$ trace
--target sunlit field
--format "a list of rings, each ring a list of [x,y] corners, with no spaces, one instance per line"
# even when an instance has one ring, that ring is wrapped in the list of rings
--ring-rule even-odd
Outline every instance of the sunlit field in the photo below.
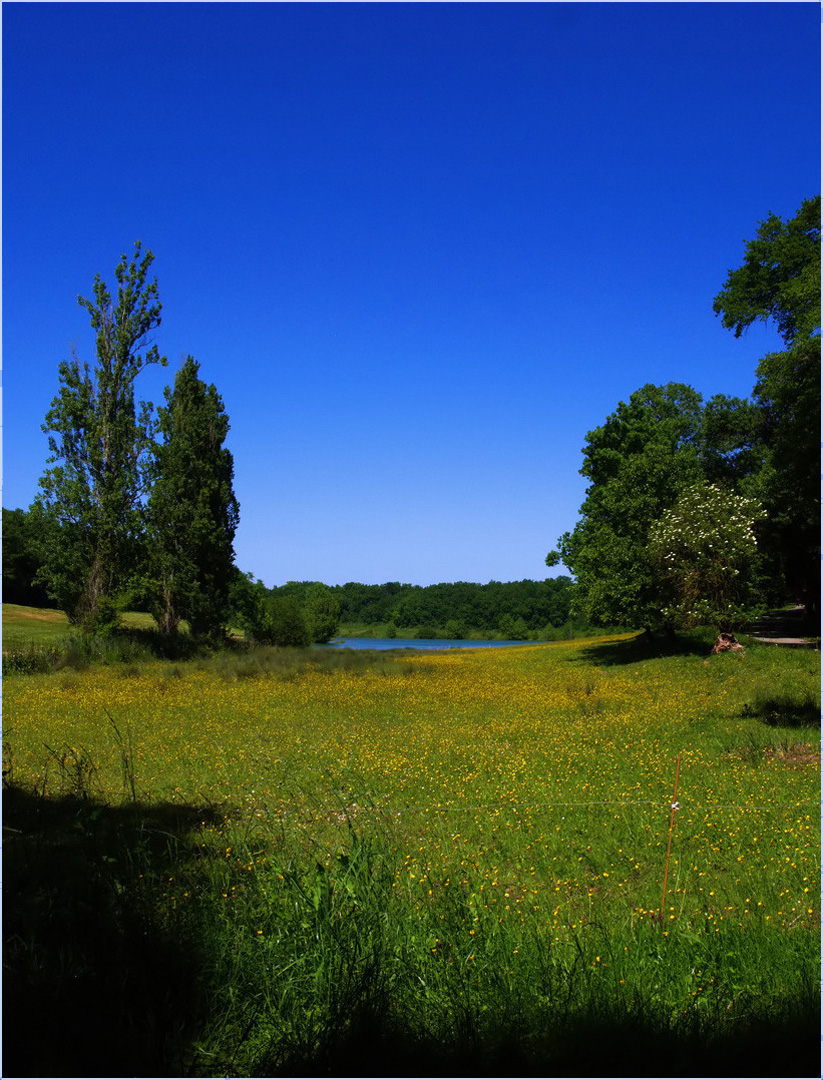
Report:
[[[4,603],[2,607],[2,639],[4,652],[17,649],[27,649],[36,645],[47,646],[54,645],[69,634],[70,627],[68,618],[62,611]],[[134,628],[149,628],[155,624],[150,615],[144,613],[128,612],[123,617],[124,625]]]
[[[767,1075],[776,1060],[816,1061],[807,1021],[818,1009],[820,898],[819,653],[762,647],[710,658],[704,641],[692,637],[674,655],[653,657],[627,637],[506,649],[320,659],[276,650],[176,664],[158,662],[8,676],[4,681],[4,776],[22,805],[21,833],[34,828],[37,807],[62,806],[89,859],[111,860],[98,884],[186,951],[198,990],[174,1040],[157,1050],[158,1076],[172,1062],[189,1075],[344,1075],[347,1061],[376,1063],[405,1046],[410,1076],[471,1066],[473,1075],[570,1067],[615,1056],[602,1075]],[[742,1039],[764,1071],[724,1072],[723,1054],[738,1054]],[[34,944],[13,946],[11,962],[31,966]]]

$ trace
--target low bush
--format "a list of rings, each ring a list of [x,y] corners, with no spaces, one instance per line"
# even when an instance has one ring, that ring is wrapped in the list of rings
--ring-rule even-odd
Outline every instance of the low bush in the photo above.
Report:
[[[27,646],[19,647],[7,652],[3,652],[2,661],[2,675],[42,673],[55,670],[58,665],[60,657],[60,651],[56,646],[31,644]]]

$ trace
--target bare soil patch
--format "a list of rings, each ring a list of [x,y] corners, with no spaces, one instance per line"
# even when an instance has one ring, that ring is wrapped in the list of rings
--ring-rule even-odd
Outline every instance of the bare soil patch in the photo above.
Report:
[[[810,765],[819,765],[821,757],[820,748],[805,744],[798,744],[786,749],[768,749],[764,751],[764,756],[769,760],[777,760],[788,766],[795,767]]]
[[[22,619],[46,622],[59,622],[63,620],[64,616],[62,612],[26,611],[18,611],[14,613],[14,619]]]

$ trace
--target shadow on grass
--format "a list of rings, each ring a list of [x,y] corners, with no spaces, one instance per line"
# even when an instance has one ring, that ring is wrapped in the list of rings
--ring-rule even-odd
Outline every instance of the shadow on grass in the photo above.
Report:
[[[159,886],[185,858],[197,857],[189,833],[214,815],[200,808],[140,804],[112,807],[75,795],[46,799],[9,784],[3,792],[4,879],[3,1034],[3,1075],[23,1077],[74,1076],[181,1076],[185,1049],[197,1028],[201,1009],[198,960],[193,945],[159,923],[154,905]]]
[[[220,1027],[197,922],[188,923],[180,906],[167,924],[158,914],[157,899],[174,888],[169,880],[201,858],[191,833],[203,822],[215,823],[215,812],[166,804],[110,807],[81,796],[42,798],[10,785],[4,791],[4,1075],[23,1077],[86,1077],[215,1075],[213,1061],[233,1061],[249,1030],[230,1029],[225,1042],[205,1065],[191,1050],[208,1026]],[[265,1037],[255,1040],[246,1073],[218,1069],[217,1075],[316,1077],[379,1076],[604,1076],[613,1077],[814,1076],[819,1059],[819,995],[812,985],[803,998],[766,1012],[701,1025],[700,1031],[662,1019],[619,1015],[569,1017],[527,1034],[515,1007],[498,1016],[494,1025],[444,1011],[433,1032],[413,1032],[391,1019],[391,986],[377,969],[360,985],[356,979],[362,954],[356,949],[342,966],[339,986],[350,976],[356,994],[341,990],[341,1008],[328,1012],[318,1043],[283,1060],[283,1040],[276,1016],[272,1018],[272,1057],[267,1056]],[[354,943],[371,937],[362,913],[353,917]],[[254,1016],[259,1004],[249,995],[248,1011]],[[349,892],[330,893],[347,906]],[[362,878],[371,887],[373,870]]]
[[[715,639],[711,631],[696,631],[689,634],[660,635],[643,632],[628,640],[608,642],[583,647],[573,656],[569,658],[569,663],[584,663],[607,667],[627,665],[658,658],[695,656],[708,657]]]
[[[820,618],[809,614],[804,607],[798,606],[793,608],[770,610],[751,623],[744,629],[747,634],[768,638],[820,638]]]
[[[458,1034],[450,1045],[435,1040],[411,1039],[392,1031],[383,1015],[367,1013],[354,1017],[345,1037],[331,1039],[309,1060],[289,1062],[279,1070],[266,1068],[265,1058],[253,1076],[330,1077],[504,1077],[737,1077],[814,1076],[819,1063],[820,1029],[819,998],[810,992],[808,1001],[788,1004],[781,1015],[756,1015],[737,1025],[733,1033],[678,1031],[639,1017],[576,1018],[527,1041],[518,1036],[516,1018],[500,1018],[497,1037],[480,1039]]]
[[[758,693],[752,702],[745,704],[742,710],[742,717],[755,717],[761,719],[771,727],[795,728],[820,727],[821,721],[821,706],[819,698],[809,691],[787,691],[782,693]]]
[[[218,644],[194,637],[184,631],[172,634],[163,632],[155,627],[140,627],[120,626],[101,634],[74,635],[69,641],[65,650],[68,657],[75,655],[82,661],[99,662],[134,662],[158,660],[183,661],[209,655],[218,648]],[[228,639],[219,643],[219,648],[228,649],[235,643]]]

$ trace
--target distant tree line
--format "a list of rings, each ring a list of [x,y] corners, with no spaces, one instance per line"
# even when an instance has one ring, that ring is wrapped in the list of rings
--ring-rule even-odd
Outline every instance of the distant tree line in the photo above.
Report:
[[[420,586],[393,582],[370,586],[353,582],[330,587],[316,582],[292,582],[270,589],[248,578],[238,581],[233,594],[238,621],[249,635],[265,638],[275,636],[269,627],[273,622],[297,628],[301,611],[307,623],[306,634],[313,641],[328,640],[341,626],[353,634],[377,634],[391,637],[401,633],[415,637],[462,639],[472,636],[516,640],[557,635],[559,628],[574,632],[570,624],[571,578],[562,576],[542,581],[492,582],[485,584],[462,582]]]
[[[256,642],[301,647],[313,642],[327,642],[343,628],[352,634],[394,636],[399,632],[421,638],[497,638],[509,640],[545,639],[567,636],[586,630],[588,625],[571,614],[573,583],[567,575],[541,581],[491,582],[484,584],[461,582],[420,586],[393,582],[377,585],[354,583],[332,586],[317,582],[293,582],[269,589],[261,582],[233,567],[223,619]],[[20,509],[3,511],[3,597],[6,602],[36,606],[56,606],[43,586],[36,583],[42,577],[42,545],[38,515]],[[152,611],[161,627],[169,610],[175,615],[178,609],[163,602],[163,589],[150,589],[141,596],[138,588],[129,595],[136,609]],[[156,564],[185,570],[187,560],[161,546]],[[194,609],[182,605],[179,617],[190,617]]]
[[[623,623],[652,630],[712,623],[724,629],[740,624],[767,605],[801,599],[812,622],[819,625],[820,569],[820,196],[805,201],[789,222],[772,215],[760,224],[755,239],[747,243],[743,264],[730,272],[712,307],[737,337],[756,320],[773,321],[784,340],[785,351],[767,355],[759,362],[751,400],[717,395],[706,401],[692,387],[677,383],[643,386],[586,436],[582,473],[590,482],[577,524],[547,557],[548,566],[563,562],[575,575],[573,610],[593,624]]]
[[[569,618],[571,580],[565,576],[541,581],[491,582],[484,584],[461,582],[419,586],[395,583],[373,586],[348,583],[335,589],[341,605],[341,620],[351,623],[376,623],[404,627],[430,628],[453,638],[463,638],[474,632],[497,634],[515,640],[529,637],[545,627],[561,627]]]
[[[30,515],[23,509],[11,509],[2,508],[2,594],[3,602],[27,606],[53,608],[57,606],[57,601],[48,594],[45,585],[38,583],[42,562],[41,547],[37,530]]]

